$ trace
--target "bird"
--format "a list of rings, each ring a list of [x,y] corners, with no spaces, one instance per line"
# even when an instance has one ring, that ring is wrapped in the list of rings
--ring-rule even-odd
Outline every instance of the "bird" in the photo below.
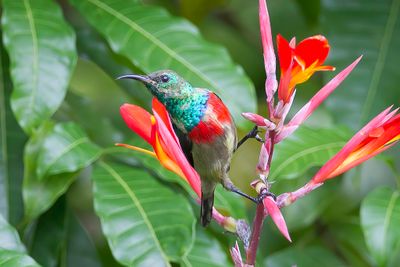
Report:
[[[166,108],[171,118],[175,132],[178,137],[183,151],[188,161],[199,174],[201,182],[201,202],[200,219],[202,226],[206,227],[211,221],[214,202],[214,192],[217,185],[221,184],[225,189],[236,193],[258,203],[258,200],[240,191],[233,183],[229,177],[230,162],[234,152],[243,142],[249,138],[258,136],[256,127],[238,143],[235,123],[229,110],[220,97],[210,90],[203,88],[194,87],[186,80],[172,70],[160,70],[147,75],[129,74],[118,77],[117,79],[133,79],[142,82],[152,95],[160,101]]]

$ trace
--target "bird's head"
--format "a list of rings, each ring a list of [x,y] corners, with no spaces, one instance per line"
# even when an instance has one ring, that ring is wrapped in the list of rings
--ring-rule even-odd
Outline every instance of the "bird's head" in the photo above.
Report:
[[[183,99],[189,96],[193,92],[193,87],[189,83],[176,73],[170,70],[162,70],[151,73],[147,75],[140,75],[134,74],[124,75],[117,78],[118,79],[134,79],[139,81],[143,83],[157,99],[164,103],[167,100],[172,98],[177,99]]]

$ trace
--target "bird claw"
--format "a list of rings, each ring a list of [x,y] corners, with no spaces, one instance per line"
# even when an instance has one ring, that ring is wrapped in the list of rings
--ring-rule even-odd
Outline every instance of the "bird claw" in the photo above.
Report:
[[[257,198],[258,203],[261,203],[262,202],[264,198],[268,197],[268,196],[273,198],[273,199],[275,202],[277,198],[276,195],[266,189],[265,189],[263,190],[262,190]]]
[[[250,133],[249,131],[248,138],[253,138],[262,143],[264,143],[264,140],[257,134],[261,132],[256,125],[252,130]]]
[[[262,143],[266,142],[257,134],[254,138],[259,142]]]

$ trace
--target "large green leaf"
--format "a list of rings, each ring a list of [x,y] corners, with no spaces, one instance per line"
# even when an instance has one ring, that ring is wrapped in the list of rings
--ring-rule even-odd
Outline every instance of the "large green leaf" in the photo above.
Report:
[[[329,99],[327,103],[338,121],[345,122],[350,126],[357,128],[387,106],[400,103],[400,92],[398,88],[398,64],[400,57],[398,50],[400,46],[400,25],[399,21],[400,11],[400,0],[355,0],[351,1],[343,0],[334,1],[328,0],[322,0],[323,27],[331,44],[331,54],[328,64],[333,65],[341,69],[347,65],[355,58],[362,54],[364,55],[363,60],[346,80],[341,89],[339,88]]]
[[[99,157],[101,152],[100,148],[92,143],[80,127],[74,123],[61,123],[56,125],[46,137],[38,154],[37,163],[37,168],[36,172],[38,179],[43,179],[44,177],[68,172],[73,172],[88,166],[92,162]]]
[[[26,250],[20,239],[16,230],[12,226],[7,223],[4,218],[0,214],[0,266],[5,267],[16,267],[14,266],[23,267],[41,267],[33,259],[26,254]]]
[[[271,167],[271,179],[280,179],[284,178],[289,179],[295,178],[301,175],[310,168],[323,165],[328,160],[346,143],[350,136],[345,129],[337,127],[329,129],[310,128],[303,126],[291,136],[276,146],[274,157]]]
[[[60,266],[71,266],[99,267],[100,263],[97,257],[96,251],[94,246],[87,234],[73,214],[67,208],[65,198],[60,198],[53,207],[41,216],[38,220],[35,227],[31,244],[30,245],[30,253],[34,259],[45,267]]]
[[[17,252],[18,251],[1,250],[0,248],[0,265],[3,267],[17,267],[15,266],[22,267],[41,267],[34,260],[25,253]]]
[[[170,266],[170,261],[179,261],[184,254],[189,250],[194,232],[193,226],[196,221],[190,206],[183,196],[171,190],[158,182],[148,174],[142,170],[135,169],[121,164],[110,164],[102,162],[95,169],[93,174],[95,210],[101,220],[102,227],[115,258],[124,265],[133,266]]]
[[[149,6],[144,6],[133,0],[129,1],[123,0],[118,1],[104,0],[90,0],[86,1],[73,0],[69,1],[81,12],[95,28],[105,36],[114,51],[125,56],[144,71],[149,72],[161,69],[172,69],[176,71],[197,87],[204,87],[213,90],[222,97],[232,112],[235,119],[241,126],[245,122],[240,113],[246,111],[255,111],[256,104],[255,99],[255,94],[253,86],[240,67],[233,64],[225,49],[209,43],[203,40],[195,27],[186,21],[174,18],[160,8]]]
[[[269,267],[294,266],[304,267],[309,266],[339,267],[343,267],[346,266],[341,260],[328,250],[321,247],[309,247],[303,248],[295,247],[293,248],[289,248],[282,251],[277,252],[268,257],[265,261],[265,265]]]
[[[8,223],[3,217],[4,216],[0,215],[0,240],[1,238],[0,246],[0,250],[10,250],[18,252],[25,252],[25,248],[20,239],[17,231],[10,225]]]
[[[340,221],[328,221],[329,225],[328,233],[331,238],[332,236],[331,242],[337,244],[336,246],[345,259],[349,266],[373,266],[373,259],[366,246],[365,241],[362,230],[359,220],[358,216],[342,216]]]
[[[361,223],[368,248],[379,266],[387,266],[387,264],[394,255],[400,244],[400,229],[398,226],[400,219],[400,193],[389,188],[381,187],[370,193],[364,200],[361,206],[360,215]]]
[[[82,266],[89,267],[98,267],[102,266],[99,261],[96,249],[92,241],[89,237],[88,234],[76,217],[71,214],[70,213],[69,218],[67,225],[67,242],[66,253],[65,266],[70,267]]]
[[[66,214],[65,199],[61,198],[56,202],[54,206],[45,213],[39,217],[35,227],[31,244],[29,245],[30,255],[39,263],[47,267],[54,267],[59,266],[59,259],[63,252],[65,255],[67,231],[66,230],[67,218]]]
[[[23,174],[22,153],[26,137],[16,121],[10,107],[11,82],[8,71],[9,63],[2,43],[0,39],[0,119],[0,213],[12,224],[17,224],[21,218],[23,212],[21,187]]]
[[[100,149],[89,141],[86,135],[79,126],[73,123],[60,123],[56,125],[47,124],[34,134],[26,145],[24,157],[25,168],[23,190],[23,195],[25,206],[25,220],[28,221],[34,218],[49,208],[57,199],[61,195],[67,190],[69,186],[75,179],[78,171],[87,166],[100,156]],[[40,178],[37,174],[40,169],[47,170],[38,173],[44,175]]]
[[[118,156],[123,160],[129,164],[129,161],[135,160],[136,165],[139,162],[152,174],[166,181],[176,183],[183,187],[193,198],[197,198],[197,196],[187,182],[174,173],[166,169],[160,164],[158,160],[151,156],[124,148],[122,149],[114,150],[113,156]],[[226,190],[220,185],[216,187],[215,196],[215,206],[219,211],[228,216],[231,216],[237,218],[247,218],[245,207],[245,203],[242,197]],[[147,148],[148,146],[143,140],[135,140],[135,145],[139,147]]]
[[[108,79],[112,79],[115,84],[115,78],[121,76],[121,74],[129,73],[133,71],[138,72],[137,67],[133,66],[127,59],[114,53],[103,38],[89,25],[88,25],[82,21],[80,16],[72,16],[72,23],[75,24],[75,29],[77,36],[77,45],[79,54],[84,58],[90,59],[92,61],[105,72],[107,72],[102,74],[104,75],[108,74]],[[138,83],[135,84],[128,80],[121,80],[117,83],[128,93],[135,98],[129,101],[144,106],[150,107],[151,102],[150,100],[151,94]],[[82,74],[77,71],[73,74],[79,78],[87,78],[88,73],[86,72]],[[104,83],[104,86],[99,88],[104,88],[105,93],[109,92],[107,87]],[[97,87],[85,88],[99,91]],[[114,89],[109,93],[115,93]],[[79,60],[78,62],[78,69],[79,71]]]
[[[69,79],[76,60],[75,41],[75,35],[69,26],[64,22],[61,10],[57,4],[50,0],[22,1],[4,0],[3,5],[4,10],[2,20],[4,44],[9,54],[11,62],[11,73],[14,89],[11,100],[11,105],[19,123],[26,132],[30,133],[54,113],[61,103],[67,89]]]
[[[232,265],[231,260],[227,256],[226,251],[216,239],[212,235],[203,228],[197,226],[196,231],[196,236],[193,244],[190,250],[181,260],[183,266],[190,267],[224,267]]]

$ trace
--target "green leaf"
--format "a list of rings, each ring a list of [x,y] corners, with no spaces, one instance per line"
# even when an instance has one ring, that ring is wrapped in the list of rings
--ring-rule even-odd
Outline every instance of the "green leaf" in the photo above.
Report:
[[[194,232],[193,228],[196,221],[190,206],[185,198],[161,184],[144,171],[119,164],[101,162],[95,169],[93,174],[94,188],[94,200],[96,212],[100,218],[103,231],[107,238],[114,256],[121,264],[132,266],[170,266],[170,261],[178,261],[189,250]]]
[[[140,71],[125,58],[114,53],[103,38],[89,25],[88,25],[82,21],[78,13],[74,18],[79,21],[71,21],[76,24],[75,29],[77,36],[77,45],[79,53],[82,55],[82,58],[87,58],[92,61],[106,73],[101,73],[105,76],[108,73],[108,79],[112,79],[114,84],[116,83],[115,78],[127,73],[136,72]],[[143,89],[139,83],[135,84],[128,80],[118,80],[118,86],[122,87],[129,95],[134,97],[134,101],[130,100],[132,102],[141,106],[150,107],[151,101],[150,102],[151,93]],[[78,62],[77,71],[75,71],[73,75],[83,79],[87,82],[93,82],[101,83],[103,79],[97,80],[92,79],[88,81],[87,78],[88,73],[83,73],[79,72],[79,59]],[[86,89],[91,89],[97,93],[99,89],[103,89],[107,93],[115,93],[115,89],[109,92],[109,86],[103,83],[103,87],[98,87],[94,86]],[[73,84],[73,79],[70,83]]]
[[[65,246],[67,234],[66,229],[66,225],[67,221],[66,214],[65,199],[62,198],[56,202],[54,206],[41,216],[38,220],[34,231],[32,243],[29,245],[30,249],[30,253],[37,262],[47,267],[54,267],[59,266],[59,260],[62,252]]]
[[[23,193],[25,208],[25,222],[31,220],[49,208],[57,199],[61,195],[67,190],[69,186],[75,179],[79,170],[89,165],[100,156],[100,149],[96,146],[91,144],[84,132],[75,123],[60,123],[56,125],[48,124],[45,125],[31,137],[25,148],[24,160],[25,166],[24,176]],[[36,172],[40,169],[48,170],[48,174],[40,179]],[[47,173],[43,171],[39,174]]]
[[[16,267],[14,266],[23,267],[40,267],[33,259],[26,254],[24,253],[13,251],[1,250],[0,248],[0,263],[2,267]]]
[[[101,152],[100,148],[92,143],[80,127],[74,123],[61,123],[56,125],[50,133],[46,137],[39,151],[37,161],[37,168],[36,173],[39,180],[43,179],[44,177],[68,172],[74,172],[86,167],[99,157]]]
[[[344,192],[349,198],[355,201],[351,201],[347,200],[347,208],[350,209],[355,208],[351,206],[351,202],[355,202],[354,204],[358,206],[365,197],[369,193],[376,188],[380,186],[386,186],[394,188],[396,187],[396,175],[390,167],[382,158],[378,156],[367,161],[362,164],[356,168],[348,172],[343,175],[343,179],[341,180],[343,193]],[[337,204],[332,203],[334,207]],[[334,210],[338,210],[337,206]]]
[[[8,224],[8,222],[4,219],[2,215],[0,215],[0,240],[2,240],[0,244],[0,250],[10,250],[18,252],[22,252],[22,253],[26,251],[24,246],[20,240],[18,233],[12,226]]]
[[[23,174],[22,153],[24,144],[26,141],[26,137],[16,121],[10,107],[11,82],[8,71],[9,63],[3,45],[2,40],[0,40],[0,51],[1,55],[0,60],[0,212],[10,223],[15,225],[20,221],[23,212],[22,195],[21,189]]]
[[[292,179],[298,177],[303,174],[312,167],[321,166],[343,147],[350,135],[348,133],[345,129],[337,127],[331,129],[313,128],[305,127],[303,126],[291,136],[276,146],[274,157],[271,167],[271,179]]]
[[[223,267],[232,265],[231,260],[227,256],[226,251],[216,239],[205,229],[201,227],[196,227],[196,236],[194,242],[190,251],[183,257],[181,261],[183,266],[192,267]]]
[[[67,242],[68,242],[66,250],[66,265],[64,266],[71,267],[81,266],[90,267],[98,267],[102,266],[99,261],[96,249],[92,241],[85,230],[76,217],[71,214],[69,217],[67,232]]]
[[[304,18],[310,25],[314,26],[318,25],[320,12],[321,6],[321,0],[312,0],[306,1],[296,0],[296,2],[300,8],[303,14]]]
[[[21,127],[30,134],[56,111],[64,98],[72,71],[76,61],[75,36],[72,30],[65,22],[60,8],[55,2],[48,0],[24,1],[3,0],[3,15],[2,20],[4,44],[9,54],[11,63],[11,75],[14,86],[11,102],[11,106]]]
[[[38,221],[34,230],[32,243],[30,247],[32,257],[44,266],[48,267],[57,266],[86,266],[84,267],[100,266],[95,247],[85,231],[80,224],[77,219],[66,207],[66,203],[65,198],[60,198],[53,207],[41,216]]]
[[[398,23],[400,14],[400,0],[356,0],[352,1],[342,0],[336,1],[322,0],[322,7],[323,25],[324,32],[329,32],[327,36],[331,45],[331,54],[326,64],[336,66],[339,70],[350,64],[358,55],[363,55],[362,61],[339,89],[331,95],[327,103],[338,121],[343,122],[354,128],[358,128],[389,105],[400,103],[400,92],[398,88],[398,64],[400,57],[398,50],[400,46],[400,23]]]
[[[162,9],[150,6],[144,6],[136,1],[129,1],[93,0],[85,1],[71,0],[71,2],[80,12],[107,40],[114,51],[125,56],[146,73],[161,69],[173,69],[197,87],[204,87],[215,91],[227,104],[239,125],[243,126],[246,121],[240,116],[241,112],[248,111],[252,112],[256,110],[255,93],[254,88],[249,79],[244,74],[243,70],[232,62],[225,49],[207,42],[202,39],[197,29],[191,24],[181,19],[174,18]]]
[[[351,217],[347,215],[345,218],[342,214],[341,221],[328,221],[329,225],[329,236],[332,236],[331,242],[336,244],[337,249],[338,249],[345,259],[349,266],[374,266],[372,257],[371,256],[367,249],[361,226],[359,221],[359,217],[353,216]]]
[[[295,247],[293,248],[289,248],[282,251],[277,252],[268,257],[265,261],[265,266],[271,267],[292,266],[313,266],[336,267],[342,267],[346,265],[330,251],[322,247],[311,247],[301,248]]]
[[[16,267],[14,266],[23,267],[41,267],[33,259],[26,254],[25,248],[20,239],[16,230],[10,225],[6,222],[4,218],[0,214],[0,265],[3,267]]]
[[[400,193],[389,188],[382,187],[376,189],[367,196],[362,203],[360,211],[360,219],[367,245],[372,255],[379,266],[385,266],[391,257],[400,244],[400,229],[397,224],[400,220]]]
[[[294,204],[289,206],[282,210],[285,220],[290,231],[296,231],[307,227],[314,224],[316,220],[320,219],[321,215],[327,208],[331,201],[331,199],[326,196],[332,193],[331,187],[322,187],[306,197],[300,199]],[[305,183],[304,181],[300,184],[291,188],[300,188]]]
[[[158,160],[151,156],[138,152],[123,148],[121,149],[115,150],[114,156],[118,156],[125,162],[129,164],[129,158],[133,159],[143,164],[151,174],[155,175],[166,181],[178,184],[186,190],[195,200],[197,197],[193,190],[187,182],[174,173],[166,169],[160,164]],[[237,218],[247,218],[245,203],[242,198],[233,193],[226,190],[220,185],[218,185],[215,191],[215,207],[225,215]],[[143,140],[135,140],[135,145],[139,147],[147,148],[148,146]]]

